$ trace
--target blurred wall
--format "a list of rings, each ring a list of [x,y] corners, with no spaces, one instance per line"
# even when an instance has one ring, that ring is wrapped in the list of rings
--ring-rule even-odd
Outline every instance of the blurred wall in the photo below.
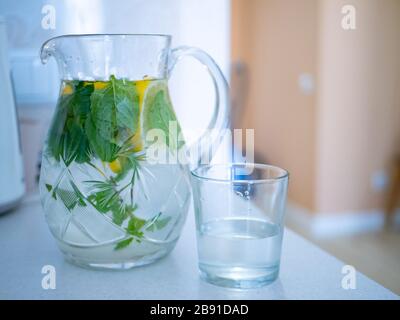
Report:
[[[374,179],[384,179],[385,171],[395,152],[400,152],[400,0],[354,0],[350,1],[338,0],[325,0],[319,2],[319,78],[318,123],[316,205],[317,211],[326,212],[359,211],[382,207],[384,199],[384,190],[379,190],[379,186],[374,186]],[[344,31],[339,23],[342,17],[341,6],[352,3],[357,9],[357,29],[352,31]]]
[[[382,207],[386,177],[386,168],[400,144],[400,1],[394,0],[232,0],[232,61],[242,61],[248,66],[250,93],[239,125],[255,129],[256,147],[270,163],[285,167],[290,171],[289,197],[296,203],[314,212],[331,213],[361,211]],[[342,17],[342,5],[353,4],[356,9],[356,30],[344,30],[341,25]]]
[[[289,195],[291,199],[308,208],[314,208],[315,157],[316,131],[316,102],[314,93],[303,93],[298,84],[299,78],[303,73],[314,77],[316,73],[317,43],[317,23],[318,19],[317,0],[232,0],[232,61],[241,61],[247,65],[249,70],[249,92],[241,123],[234,125],[255,129],[255,144],[257,151],[265,161],[286,168],[290,173]]]

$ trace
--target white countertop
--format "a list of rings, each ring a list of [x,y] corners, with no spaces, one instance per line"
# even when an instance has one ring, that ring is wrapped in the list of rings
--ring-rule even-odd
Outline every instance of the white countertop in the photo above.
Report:
[[[396,295],[360,273],[356,277],[356,289],[345,290],[341,287],[343,263],[312,244],[290,230],[285,231],[280,275],[277,281],[260,289],[243,290],[222,288],[204,282],[198,278],[193,212],[190,213],[182,235],[176,247],[169,256],[151,265],[125,271],[96,271],[83,269],[67,263],[58,249],[46,225],[38,197],[32,197],[23,202],[19,208],[0,217],[0,299],[212,299],[400,299]],[[43,290],[41,284],[43,275],[41,271],[44,265],[53,265],[56,270],[56,290]]]

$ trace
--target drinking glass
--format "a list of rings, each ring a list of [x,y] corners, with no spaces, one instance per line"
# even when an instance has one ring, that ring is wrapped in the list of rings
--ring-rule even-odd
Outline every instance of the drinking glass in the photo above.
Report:
[[[250,288],[262,286],[273,281],[278,277],[279,271],[288,181],[288,172],[278,167],[264,164],[250,164],[232,163],[234,164],[202,165],[193,171],[191,176],[192,180],[196,223],[198,253],[200,274],[201,278],[215,285],[238,288]]]

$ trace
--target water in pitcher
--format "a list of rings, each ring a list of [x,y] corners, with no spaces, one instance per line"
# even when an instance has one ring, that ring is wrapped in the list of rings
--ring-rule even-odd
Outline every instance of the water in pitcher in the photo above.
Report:
[[[166,134],[166,145],[172,149],[180,147],[179,142],[168,136],[169,121],[177,121],[171,105],[165,80],[152,80],[128,81],[111,77],[110,81],[63,81],[57,106],[44,151],[40,187],[42,201],[48,224],[60,247],[68,259],[78,264],[94,267],[124,268],[148,263],[169,252],[177,240],[186,216],[190,200],[190,192],[187,169],[178,163],[149,163],[146,158],[146,134],[152,129],[162,129]]]

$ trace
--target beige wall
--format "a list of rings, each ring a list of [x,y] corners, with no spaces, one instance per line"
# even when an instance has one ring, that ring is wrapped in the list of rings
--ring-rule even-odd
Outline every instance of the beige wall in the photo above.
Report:
[[[350,2],[346,1],[320,0],[319,17],[319,72],[318,127],[317,158],[316,207],[318,211],[329,212],[362,210],[382,207],[383,194],[373,190],[371,180],[372,174],[386,168],[395,150],[400,137],[400,0],[352,0],[351,2],[357,9],[357,30],[346,31],[341,28],[341,7]]]
[[[341,7],[349,1],[332,0],[232,0],[232,61],[242,60],[248,65],[250,72],[250,90],[242,120],[243,127],[255,128],[256,149],[270,162],[287,168],[291,174],[289,197],[296,202],[316,212],[339,212],[370,209],[381,206],[385,194],[374,191],[371,186],[371,177],[374,172],[384,170],[400,141],[400,0],[351,0],[357,11],[357,30],[346,31],[341,28]],[[312,95],[303,95],[298,88],[298,76],[303,72],[313,74],[317,80],[316,93]]]
[[[287,168],[291,174],[290,181],[289,194],[292,199],[305,206],[312,208],[314,203],[315,159],[315,98],[312,94],[308,96],[300,93],[297,82],[300,74],[304,72],[314,74],[316,70],[317,44],[316,40],[317,32],[317,11],[316,0],[233,0],[232,7],[233,18],[232,35],[232,46],[233,61],[240,59],[248,65],[250,70],[249,88],[250,90],[243,118],[244,126],[255,129],[255,142],[257,151],[269,162]]]

